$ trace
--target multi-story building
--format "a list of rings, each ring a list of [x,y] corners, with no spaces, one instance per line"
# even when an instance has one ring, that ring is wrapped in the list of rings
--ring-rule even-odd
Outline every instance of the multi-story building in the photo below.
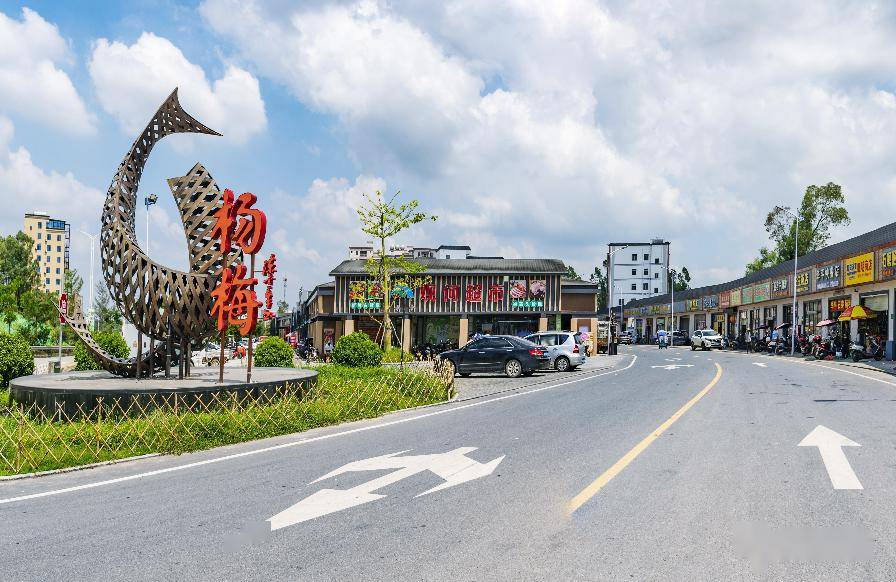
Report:
[[[471,254],[471,247],[464,245],[442,245],[436,248],[430,247],[420,247],[409,245],[402,246],[390,246],[387,251],[388,256],[421,259],[429,258],[452,259],[468,258]],[[372,245],[364,245],[362,246],[349,246],[349,258],[352,260],[363,260],[368,258],[373,255],[374,249]]]
[[[609,305],[617,308],[633,300],[644,299],[664,294],[668,291],[667,272],[669,261],[669,242],[661,239],[654,239],[650,242],[640,243],[635,242],[619,243],[610,243],[608,254],[608,285],[610,298]]]
[[[33,255],[37,263],[37,269],[40,276],[40,283],[43,290],[57,295],[63,291],[65,274],[69,267],[70,226],[66,221],[52,218],[45,212],[36,211],[25,214],[24,223],[24,232],[34,240]]]

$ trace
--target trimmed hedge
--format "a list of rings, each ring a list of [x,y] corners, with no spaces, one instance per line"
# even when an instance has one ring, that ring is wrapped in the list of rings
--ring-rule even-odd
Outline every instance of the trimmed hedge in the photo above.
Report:
[[[379,366],[383,359],[383,353],[379,346],[370,339],[368,335],[362,332],[355,332],[338,338],[332,356],[334,363],[341,365],[353,367],[360,367]]]
[[[414,361],[414,356],[402,350],[401,348],[394,346],[383,354],[382,362],[389,363],[398,363],[402,361],[407,362]]]
[[[112,356],[120,358],[128,358],[130,355],[130,350],[126,342],[121,333],[113,331],[108,331],[104,332],[97,332],[93,337],[100,347]],[[75,369],[79,371],[92,370],[99,370],[103,368],[93,359],[83,342],[79,340],[74,347],[74,354],[76,365]]]
[[[11,379],[32,374],[34,370],[34,357],[29,344],[23,336],[0,333],[0,387],[7,387]]]
[[[292,347],[280,337],[268,337],[257,346],[253,351],[254,365],[260,367],[293,367],[293,359],[294,353]]]

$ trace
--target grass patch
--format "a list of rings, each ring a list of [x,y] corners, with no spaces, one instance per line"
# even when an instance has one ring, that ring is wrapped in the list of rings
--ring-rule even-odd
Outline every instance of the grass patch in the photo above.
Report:
[[[448,400],[451,388],[442,378],[429,371],[387,368],[351,368],[333,365],[315,367],[319,374],[317,386],[308,394],[287,394],[267,402],[248,401],[238,402],[225,392],[204,410],[157,409],[137,415],[124,416],[113,408],[105,411],[102,418],[94,417],[67,422],[52,422],[39,416],[23,414],[8,404],[8,392],[0,391],[0,475],[43,471],[123,458],[150,453],[181,453],[297,432],[343,422],[375,417],[392,411]]]

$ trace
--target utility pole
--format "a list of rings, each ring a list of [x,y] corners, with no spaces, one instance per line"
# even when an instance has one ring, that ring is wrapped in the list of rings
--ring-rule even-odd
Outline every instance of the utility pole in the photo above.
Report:
[[[90,262],[89,287],[90,307],[88,311],[88,323],[92,331],[94,331],[95,310],[94,301],[94,288],[95,244],[99,235],[90,234],[82,230],[79,231],[90,239]]]

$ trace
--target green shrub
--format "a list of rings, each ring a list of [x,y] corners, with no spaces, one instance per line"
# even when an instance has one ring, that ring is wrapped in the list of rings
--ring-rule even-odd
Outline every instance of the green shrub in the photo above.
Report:
[[[101,348],[114,357],[123,358],[129,357],[130,353],[127,343],[121,334],[116,331],[107,331],[105,332],[98,332],[93,335],[94,340],[98,343]],[[80,371],[89,370],[102,370],[101,366],[92,357],[84,344],[79,340],[75,345],[74,350],[74,354],[76,365],[75,369]]]
[[[32,374],[34,370],[34,357],[29,344],[23,336],[0,333],[0,387],[7,387],[10,380],[18,377]]]
[[[402,361],[406,362],[413,361],[414,357],[410,353],[405,352],[399,347],[394,346],[383,353],[382,361],[388,363],[397,363]]]
[[[334,363],[346,366],[356,367],[379,366],[383,358],[383,353],[379,346],[375,343],[364,332],[355,332],[338,338],[332,355]]]
[[[280,337],[268,337],[255,348],[253,353],[254,361],[254,365],[260,367],[293,367],[293,359],[294,353],[292,347]]]

